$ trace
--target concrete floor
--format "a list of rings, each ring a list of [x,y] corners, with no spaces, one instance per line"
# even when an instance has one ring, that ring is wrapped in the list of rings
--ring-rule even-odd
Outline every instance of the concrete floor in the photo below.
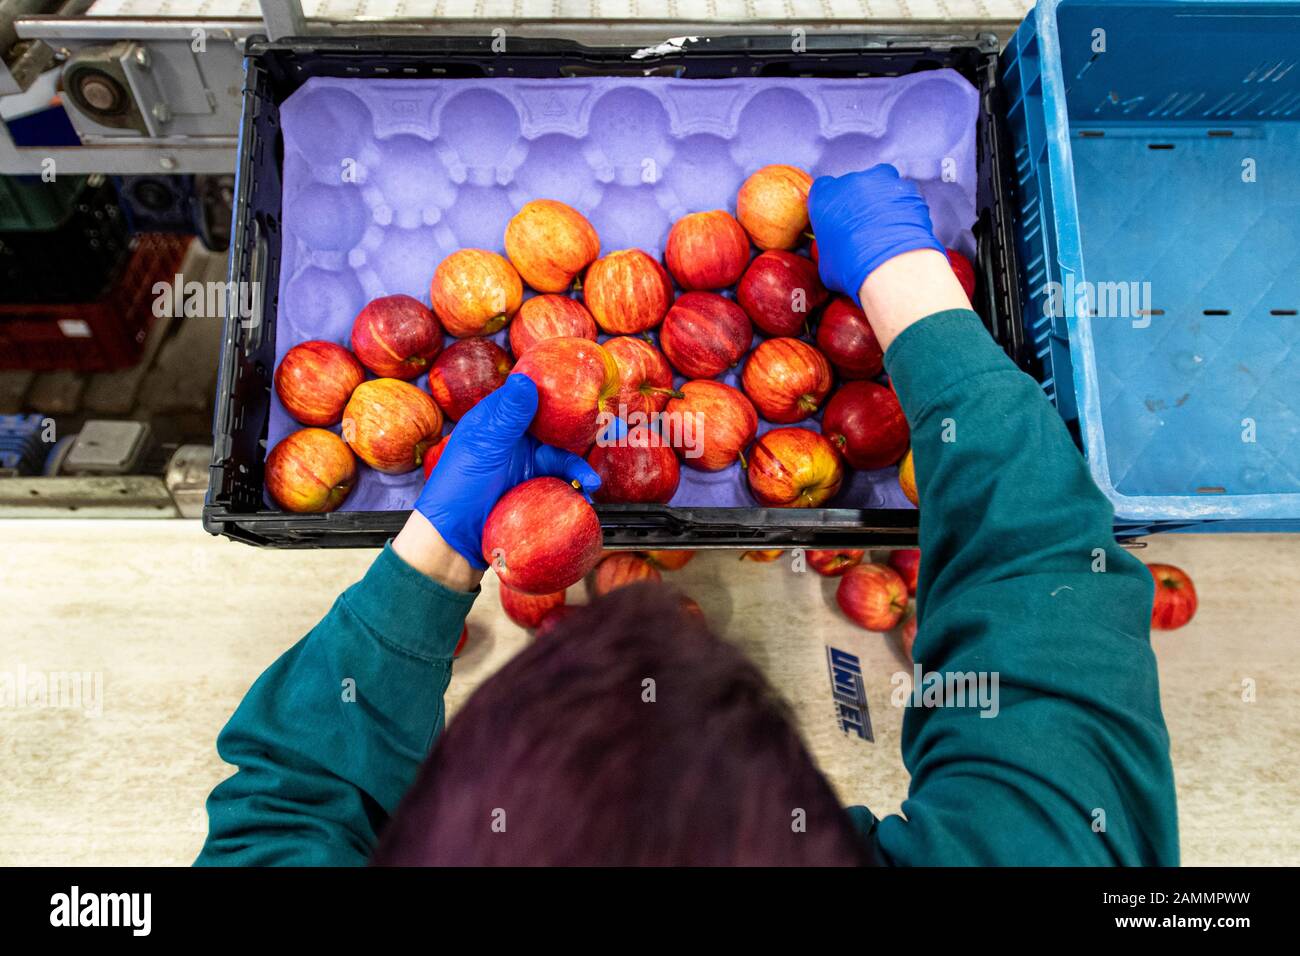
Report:
[[[258,673],[316,622],[340,590],[363,574],[371,552],[267,552],[208,537],[194,521],[29,520],[0,522],[0,604],[6,617],[0,635],[0,676],[36,671],[102,674],[102,715],[80,708],[0,707],[0,864],[137,865],[189,864],[207,832],[203,799],[229,771],[214,753],[215,736]],[[1300,624],[1300,540],[1278,536],[1172,536],[1151,541],[1142,558],[1178,564],[1194,576],[1202,607],[1186,629],[1155,637],[1179,794],[1183,860],[1187,864],[1300,864],[1300,754],[1294,729],[1300,722],[1300,671],[1295,654]],[[717,629],[746,647],[791,701],[815,755],[843,798],[885,814],[899,808],[908,782],[898,752],[902,711],[889,705],[890,675],[905,665],[893,640],[853,629],[834,609],[832,582],[791,571],[787,560],[765,565],[739,561],[736,551],[703,554],[670,580],[698,600]],[[448,700],[452,710],[529,638],[501,614],[491,574],[470,619],[472,641],[457,667]],[[823,647],[828,642],[861,655],[876,735],[874,745],[841,735],[833,719]],[[1254,681],[1255,701],[1243,701],[1243,681]]]

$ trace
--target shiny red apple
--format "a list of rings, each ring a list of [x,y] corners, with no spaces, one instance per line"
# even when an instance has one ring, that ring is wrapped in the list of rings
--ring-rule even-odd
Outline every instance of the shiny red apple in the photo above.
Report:
[[[584,455],[605,423],[605,417],[617,414],[616,399],[620,383],[618,369],[613,357],[595,342],[579,338],[558,338],[542,341],[528,350],[515,366],[515,373],[527,375],[536,384],[539,395],[538,410],[529,431],[541,441]]]
[[[467,248],[454,252],[439,263],[431,283],[431,299],[433,310],[448,332],[457,337],[483,336],[495,334],[507,324],[522,305],[523,287],[518,272],[504,257],[488,250]]]
[[[842,611],[855,623],[869,631],[886,632],[899,625],[908,607],[908,596],[903,579],[891,568],[883,564],[867,563],[850,568],[840,580],[836,595],[837,602]]]
[[[790,165],[769,165],[760,169],[748,177],[742,185],[737,196],[737,219],[760,249],[790,249],[798,245],[809,226],[807,201],[813,178],[806,172]]]
[[[670,400],[665,409],[664,433],[687,466],[704,471],[718,471],[740,460],[757,433],[758,417],[753,405],[740,391],[723,383],[707,380],[686,382],[681,387],[683,398]]]
[[[658,582],[662,580],[660,572],[643,557],[633,552],[617,552],[601,560],[595,569],[591,584],[591,590],[594,597],[600,597],[618,588],[642,581],[651,581]]]
[[[643,338],[628,336],[609,338],[601,346],[614,359],[619,375],[619,389],[613,403],[613,411],[631,424],[638,422],[648,423],[655,414],[663,410],[670,398],[681,397],[681,393],[674,388],[672,370],[663,354]]]
[[[320,513],[333,511],[343,504],[357,481],[357,466],[353,454],[339,436],[330,431],[317,428],[306,428],[289,434],[275,446],[267,457],[264,470],[265,487],[272,498],[283,510],[300,513]]]
[[[888,558],[888,564],[898,573],[905,583],[909,596],[915,596],[918,582],[921,553],[919,549],[898,549],[890,551]]]
[[[509,326],[509,340],[511,349],[516,359],[520,357],[532,346],[546,339],[568,337],[597,340],[598,330],[594,320],[585,307],[578,301],[559,295],[539,295],[526,300]]]
[[[807,562],[818,574],[828,577],[837,577],[843,575],[848,569],[861,563],[865,554],[864,550],[841,550],[809,550],[806,554]]]
[[[572,287],[583,270],[598,257],[600,249],[599,237],[589,221],[578,211],[558,200],[538,199],[526,203],[507,225],[505,236],[505,248],[510,261],[527,284],[539,292],[562,292]]]
[[[587,271],[583,289],[584,302],[601,330],[612,335],[630,335],[648,331],[659,325],[672,303],[673,291],[671,280],[659,262],[638,248],[615,251],[593,262]]]
[[[914,648],[918,627],[918,617],[914,610],[913,613],[907,615],[900,630],[900,641],[905,654],[909,660],[915,661]]]
[[[973,264],[961,253],[952,249],[946,249],[946,253],[954,273],[957,277],[968,299],[973,301],[976,285],[976,274]]]
[[[607,445],[597,444],[588,455],[588,462],[602,480],[602,486],[592,495],[596,501],[604,503],[668,503],[677,490],[680,478],[680,466],[676,455],[657,433],[643,425],[636,425],[615,443]]]
[[[762,342],[751,354],[742,372],[742,387],[762,417],[774,423],[787,424],[800,421],[815,413],[832,386],[833,380],[831,368],[825,357],[814,347],[801,340],[792,338],[774,338]]]
[[[797,336],[804,331],[814,311],[824,303],[829,295],[819,278],[816,265],[806,257],[783,251],[769,251],[761,254],[750,263],[737,288],[737,299],[756,327],[771,336]]]
[[[381,378],[362,383],[354,392],[345,409],[342,419],[342,436],[354,453],[373,469],[390,474],[403,474],[421,466],[425,452],[440,440],[444,419],[441,410],[428,394],[410,383],[389,378]]]
[[[518,626],[528,629],[535,629],[552,610],[565,604],[566,596],[564,590],[548,594],[534,595],[519,591],[499,582],[499,596],[501,605],[508,618]]]
[[[875,378],[883,369],[883,351],[862,309],[846,297],[838,296],[827,305],[818,324],[816,336],[817,346],[829,360],[842,378],[852,380]]]
[[[672,571],[682,569],[695,555],[695,550],[675,549],[673,550],[648,550],[643,553],[650,562],[662,570]]]
[[[482,399],[504,383],[511,368],[510,355],[488,338],[467,338],[453,343],[438,357],[430,371],[428,382],[429,391],[439,406],[450,419],[459,420]]]
[[[352,393],[365,379],[365,371],[359,361],[347,350],[333,342],[312,340],[295,345],[284,356],[274,375],[275,390],[287,412],[300,423],[311,426],[325,426],[337,423]]]
[[[834,446],[823,436],[810,430],[796,427],[772,429],[758,438],[751,451],[747,471],[750,488],[759,503],[769,507],[807,508],[820,506],[838,492],[843,478],[843,467]]]
[[[542,619],[535,630],[535,636],[540,639],[551,637],[554,633],[560,629],[566,619],[570,617],[579,610],[579,606],[565,604],[551,609]]]
[[[660,345],[672,366],[688,379],[713,379],[737,364],[749,350],[754,334],[752,324],[742,308],[732,301],[711,292],[688,292],[678,298],[664,318],[660,332]]]
[[[665,260],[668,270],[683,290],[705,290],[726,288],[735,284],[743,273],[749,260],[750,248],[749,238],[739,222],[724,210],[691,213],[676,222],[670,230],[665,251]]]
[[[495,569],[502,583],[526,594],[543,595],[563,591],[581,579],[594,568],[602,553],[602,533],[599,520],[590,502],[569,483],[553,477],[540,477],[523,482],[505,493],[490,512],[483,529],[482,558]]]
[[[351,346],[360,362],[378,376],[406,380],[416,378],[428,368],[443,346],[443,331],[433,313],[415,298],[400,294],[381,297],[370,301],[354,319],[351,334]]]
[[[445,450],[451,435],[450,431],[434,445],[429,448],[424,454],[422,467],[425,480],[429,478]]]
[[[883,468],[898,462],[907,451],[910,437],[907,421],[892,389],[872,382],[858,381],[845,383],[827,403],[821,430],[837,447],[852,468],[865,470]]]
[[[1151,627],[1157,630],[1172,630],[1182,627],[1192,619],[1198,607],[1197,595],[1191,578],[1182,570],[1176,566],[1155,563],[1147,566],[1155,582]]]

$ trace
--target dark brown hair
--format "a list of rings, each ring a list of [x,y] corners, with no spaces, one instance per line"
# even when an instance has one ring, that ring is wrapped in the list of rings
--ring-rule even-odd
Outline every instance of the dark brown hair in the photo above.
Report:
[[[536,640],[476,691],[446,729],[382,837],[373,862],[383,865],[846,865],[863,863],[863,852],[853,825],[799,739],[785,706],[761,674],[738,649],[714,636],[700,616],[686,611],[676,593],[660,584],[626,586],[569,615],[552,635]]]

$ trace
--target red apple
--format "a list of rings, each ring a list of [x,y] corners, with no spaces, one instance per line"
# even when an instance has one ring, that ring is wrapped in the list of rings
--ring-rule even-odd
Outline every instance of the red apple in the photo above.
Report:
[[[643,553],[650,562],[662,570],[672,571],[682,569],[695,555],[695,550],[648,550]]]
[[[380,297],[369,302],[354,319],[351,334],[351,347],[362,363],[377,376],[407,380],[415,378],[427,369],[443,346],[443,331],[433,313],[414,297],[399,294]]]
[[[883,468],[898,462],[908,449],[909,431],[905,416],[892,390],[873,382],[859,381],[845,383],[828,402],[822,421],[822,431],[837,447],[851,467],[864,470]]]
[[[783,251],[769,251],[759,255],[750,263],[737,288],[737,299],[749,317],[760,330],[772,336],[796,336],[803,332],[813,312],[825,302],[829,294],[821,282],[815,265],[805,257]]]
[[[699,379],[714,378],[737,364],[749,349],[754,335],[750,320],[742,308],[732,301],[714,293],[704,292],[688,292],[677,299],[665,317],[660,332],[660,345],[673,367],[688,378]]]
[[[1155,585],[1151,627],[1158,630],[1172,630],[1182,627],[1190,621],[1197,610],[1198,600],[1192,580],[1185,572],[1175,566],[1156,563],[1147,566],[1154,579]]]
[[[485,561],[495,569],[502,584],[528,594],[543,595],[563,591],[584,577],[599,561],[602,550],[602,534],[599,520],[589,501],[569,483],[553,477],[540,477],[523,482],[505,493],[490,512],[483,529],[482,554]]]
[[[832,386],[832,370],[826,359],[817,349],[798,339],[790,338],[776,338],[764,341],[753,351],[742,372],[742,387],[760,414],[771,422],[785,424],[797,422],[814,414]]]
[[[920,506],[915,477],[913,452],[909,449],[900,463],[898,471],[898,482],[904,494],[914,506]]]
[[[795,427],[773,429],[758,438],[751,452],[747,473],[750,487],[759,503],[771,507],[818,507],[836,494],[842,482],[843,468],[833,445],[823,436],[810,430]]]
[[[585,304],[600,328],[610,335],[627,335],[649,331],[660,323],[672,303],[673,290],[670,278],[658,261],[639,249],[629,249],[614,252],[593,262],[588,269],[583,290]]]
[[[837,577],[843,575],[848,569],[861,563],[865,554],[864,550],[809,550],[806,554],[807,562],[820,575],[830,577]]]
[[[618,369],[613,357],[595,342],[579,338],[557,338],[542,341],[528,350],[515,366],[515,372],[527,375],[536,384],[539,395],[538,410],[530,428],[531,433],[541,441],[584,455],[605,423],[605,416],[616,414],[616,399],[620,383]]]
[[[510,356],[498,345],[486,338],[470,338],[456,341],[438,357],[429,373],[428,385],[431,395],[449,418],[459,420],[482,399],[504,383],[511,368]]]
[[[508,618],[518,626],[528,629],[536,629],[550,611],[565,604],[566,596],[564,591],[538,595],[528,594],[499,583],[499,596],[501,605]]]
[[[487,250],[468,248],[456,251],[441,261],[435,271],[431,284],[431,299],[434,311],[448,332],[455,337],[485,336],[494,334],[505,326],[520,308],[523,292],[522,282],[514,267],[503,257]]]
[[[842,378],[850,380],[875,378],[883,369],[883,351],[863,311],[846,297],[840,296],[833,299],[824,310],[817,328],[816,343]]]
[[[754,439],[758,425],[758,416],[751,402],[738,390],[720,382],[702,380],[685,383],[681,388],[683,398],[670,400],[666,407],[663,425],[672,446],[682,457],[685,464],[698,470],[718,471],[741,459],[745,449]]]
[[[325,429],[307,428],[289,434],[274,447],[265,461],[264,478],[267,491],[279,507],[287,511],[302,513],[320,513],[334,511],[344,502],[356,483],[357,467],[352,453],[339,436]]]
[[[444,421],[442,412],[429,395],[412,384],[388,377],[362,383],[354,392],[345,409],[342,419],[342,434],[354,453],[375,470],[390,474],[403,474],[421,466],[425,452],[440,440]]]
[[[897,549],[890,552],[888,558],[888,564],[898,573],[905,583],[909,596],[915,596],[917,587],[921,554],[920,549]]]
[[[463,625],[460,637],[453,651],[453,659],[458,658],[461,654],[467,644],[469,632],[467,624]]]
[[[425,452],[423,459],[423,471],[425,480],[427,481],[446,448],[448,442],[451,436],[450,432],[445,435],[434,445]]]
[[[891,568],[882,564],[869,563],[858,565],[848,570],[841,579],[837,589],[837,602],[844,613],[855,623],[869,631],[885,632],[897,627],[908,607],[908,597],[903,579]]]
[[[813,178],[801,169],[786,165],[769,165],[760,169],[747,178],[740,188],[737,199],[737,219],[760,249],[790,249],[798,245],[809,226],[807,201]]]
[[[749,238],[739,223],[724,210],[688,214],[676,222],[670,230],[665,251],[665,260],[669,271],[684,290],[720,289],[734,285],[743,273],[749,260],[750,248]]]
[[[615,413],[632,424],[638,421],[649,423],[655,414],[663,410],[670,398],[681,398],[681,393],[674,388],[672,370],[663,354],[650,343],[639,337],[621,336],[608,339],[603,344],[603,349],[613,358],[618,369],[620,386],[613,404]]]
[[[509,327],[510,347],[516,359],[520,357],[532,346],[546,339],[566,337],[583,338],[596,342],[598,331],[594,319],[582,304],[572,299],[558,295],[539,295],[525,301]]]
[[[536,629],[535,634],[537,638],[546,638],[552,636],[562,625],[564,621],[574,613],[578,611],[579,607],[565,604],[551,609],[542,619]]]
[[[968,299],[973,301],[976,284],[976,274],[973,264],[961,253],[952,249],[945,249],[954,273],[957,277]]]
[[[325,426],[337,423],[353,390],[365,380],[365,372],[358,360],[347,350],[332,342],[312,340],[295,345],[284,356],[274,375],[275,390],[287,412],[300,423],[313,426]]]
[[[741,560],[747,560],[759,563],[769,563],[778,559],[784,552],[780,549],[769,549],[767,550],[751,550],[743,552],[741,556]]]
[[[700,605],[691,597],[684,595],[679,595],[679,603],[683,611],[688,615],[694,616],[702,622],[706,622],[706,617]]]
[[[571,288],[582,271],[599,256],[600,248],[599,237],[589,221],[575,209],[557,200],[540,199],[527,202],[508,223],[505,234],[505,247],[509,259],[525,282],[539,292],[561,292]]]
[[[642,556],[632,552],[619,552],[602,559],[595,569],[591,584],[593,597],[600,597],[616,589],[641,581],[651,581],[658,582],[662,580],[660,572]]]
[[[918,628],[918,618],[914,611],[907,616],[903,623],[900,633],[900,639],[903,650],[909,660],[914,661],[915,657],[913,652]]]
[[[680,468],[677,457],[657,433],[642,425],[636,425],[617,444],[603,445],[598,443],[588,456],[588,462],[601,478],[603,484],[593,495],[596,501],[604,503],[668,503],[676,492],[680,478]]]

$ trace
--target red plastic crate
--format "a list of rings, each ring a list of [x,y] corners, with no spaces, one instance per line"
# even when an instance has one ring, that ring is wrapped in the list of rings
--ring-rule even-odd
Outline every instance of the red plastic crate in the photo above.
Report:
[[[41,371],[70,370],[90,372],[115,370],[131,366],[140,359],[147,334],[153,322],[154,284],[160,282],[172,283],[192,237],[158,234],[141,234],[133,240],[130,255],[108,292],[96,301],[87,303],[0,305],[0,369]]]

